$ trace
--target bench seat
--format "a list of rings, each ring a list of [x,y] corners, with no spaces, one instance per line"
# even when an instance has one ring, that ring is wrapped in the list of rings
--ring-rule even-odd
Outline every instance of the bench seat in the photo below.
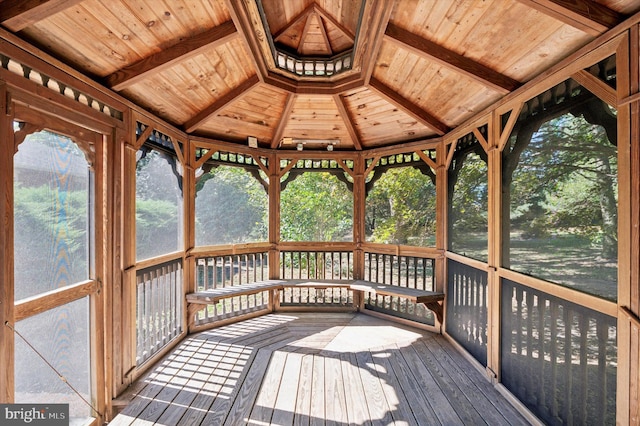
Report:
[[[277,298],[277,292],[282,291],[286,288],[297,287],[324,289],[331,288],[347,288],[353,290],[358,310],[364,309],[364,294],[401,297],[416,303],[422,303],[435,314],[439,322],[443,322],[443,307],[444,293],[383,284],[361,280],[267,280],[258,282],[208,290],[187,294],[185,299],[189,305],[189,314],[193,315],[199,310],[203,309],[203,305],[215,304],[224,299],[238,296],[254,294],[269,290],[271,310],[275,307],[274,302]]]
[[[267,280],[248,284],[243,284],[236,286],[232,286],[207,290],[193,293],[187,294],[186,299],[188,303],[199,304],[215,304],[224,299],[237,296],[253,294],[264,291],[275,290],[281,290],[286,282],[282,280]]]
[[[442,303],[445,297],[444,293],[391,285],[375,283],[370,281],[356,280],[349,286],[352,290],[370,294],[372,295],[393,296],[405,298],[416,303],[422,303],[435,314],[441,324],[443,320],[443,312]]]

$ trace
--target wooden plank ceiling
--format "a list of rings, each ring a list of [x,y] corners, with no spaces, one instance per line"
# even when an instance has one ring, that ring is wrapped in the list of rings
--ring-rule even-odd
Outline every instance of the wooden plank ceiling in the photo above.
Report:
[[[249,135],[257,138],[261,147],[296,149],[295,139],[305,140],[305,149],[326,149],[327,140],[338,141],[335,150],[358,150],[437,138],[545,70],[640,9],[639,0],[367,0],[0,0],[0,24],[6,28],[188,133],[246,145]],[[291,57],[328,63],[339,55],[352,52],[351,69],[341,74],[318,76],[296,75],[277,68],[271,47]]]

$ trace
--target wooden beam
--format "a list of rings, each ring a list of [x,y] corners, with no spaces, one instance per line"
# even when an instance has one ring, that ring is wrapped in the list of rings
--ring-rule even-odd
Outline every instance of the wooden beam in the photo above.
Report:
[[[594,36],[598,36],[619,23],[625,18],[622,15],[611,9],[592,0],[518,0],[519,2],[537,10],[564,23]]]
[[[271,143],[271,148],[274,149],[278,148],[281,141],[284,135],[284,131],[288,122],[294,105],[296,100],[297,96],[293,94],[288,94],[283,111],[281,115],[278,123],[273,135]]]
[[[256,32],[267,32],[263,25],[255,2],[242,2],[235,0],[224,0],[224,3],[230,14],[232,21],[240,34],[242,40],[250,53],[251,59],[257,71],[259,79],[264,82],[270,68],[274,66],[274,60],[270,52],[269,44],[266,37],[262,37],[258,38]],[[251,8],[251,12],[244,7]]]
[[[305,43],[310,31],[314,17],[319,26],[321,31],[324,45],[324,47],[329,55],[334,55],[325,29],[321,19],[319,15],[313,10],[309,15],[306,20],[302,33],[300,37],[300,42],[297,49],[297,53],[302,56],[306,54],[312,54],[314,53],[304,51],[304,47]]]
[[[606,84],[604,81],[585,70],[581,70],[571,76],[574,80],[611,106],[616,107],[617,105],[617,95],[615,89]]]
[[[454,140],[445,150],[447,154],[445,162],[445,167],[448,169],[450,166],[457,146],[458,140]]]
[[[483,149],[487,154],[489,151],[489,144],[486,138],[485,138],[477,127],[475,127],[474,129],[473,127],[473,132],[479,142],[483,148]]]
[[[239,35],[232,21],[228,21],[205,32],[189,38],[161,51],[113,73],[106,78],[106,83],[111,89],[119,91],[142,80],[151,74],[155,74],[173,66],[178,63],[208,50],[214,49]]]
[[[334,95],[333,97],[336,104],[341,117],[352,140],[356,150],[362,150],[361,138],[355,126],[353,118],[350,113],[345,102],[343,97],[340,95]]]
[[[315,3],[313,3],[308,6],[285,26],[276,32],[272,37],[273,41],[278,41],[281,36],[294,26],[304,19],[307,19],[311,12],[315,10]]]
[[[424,162],[435,172],[438,168],[438,166],[434,160],[430,158],[427,154],[425,154],[423,150],[418,150],[414,152],[422,159],[423,163]]]
[[[259,78],[255,74],[249,78],[213,103],[184,124],[185,132],[190,133],[197,129],[202,123],[208,120],[208,119],[230,103],[246,93],[257,84],[259,83]]]
[[[360,65],[362,77],[364,81],[364,85],[368,85],[372,76],[378,54],[384,38],[385,29],[387,28],[395,2],[385,0],[364,2],[364,10],[357,43],[354,54],[354,66]]]
[[[521,83],[486,66],[443,47],[431,41],[410,32],[392,23],[389,23],[385,32],[387,39],[421,56],[434,60],[440,64],[463,74],[484,85],[502,93],[507,93],[512,91],[519,87]]]
[[[429,113],[400,95],[393,89],[374,77],[372,77],[369,83],[369,88],[391,103],[395,105],[402,110],[426,126],[432,129],[441,136],[448,132],[450,130],[448,126]]]
[[[14,179],[14,168],[13,164],[14,152],[14,144],[8,142],[14,139],[13,124],[13,103],[5,81],[0,81],[0,139],[3,143],[0,143],[0,214],[3,224],[3,230],[0,234],[0,346],[0,366],[0,403],[14,403],[14,332],[4,324],[14,325],[14,230],[13,226],[14,208],[14,195],[13,191]]]
[[[0,9],[0,24],[15,33],[23,29],[77,4],[82,2],[82,0],[5,0],[0,2],[2,7]]]
[[[513,108],[507,121],[507,122],[502,130],[500,130],[500,134],[497,147],[501,152],[504,148],[516,123],[521,111],[524,106],[524,102],[521,102]]]
[[[338,29],[345,37],[349,39],[352,43],[355,42],[355,36],[349,29],[345,27],[339,22],[331,15],[327,13],[324,9],[317,5],[317,3],[312,4],[317,14],[319,14],[324,20],[328,21]]]

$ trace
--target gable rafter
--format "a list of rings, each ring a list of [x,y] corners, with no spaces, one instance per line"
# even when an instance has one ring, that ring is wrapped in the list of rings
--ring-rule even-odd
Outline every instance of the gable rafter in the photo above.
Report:
[[[83,0],[5,0],[1,2],[0,12],[0,24],[13,32],[17,32],[25,28],[77,4]]]
[[[272,139],[271,146],[272,149],[278,148],[281,141],[284,135],[284,131],[291,115],[297,96],[293,94],[288,94],[282,114],[274,132]]]
[[[315,10],[315,3],[308,6],[285,26],[277,31],[272,37],[273,41],[277,41],[289,30],[297,25],[302,21],[306,19],[308,20],[308,16]]]
[[[294,18],[284,27],[277,31],[273,36],[273,41],[278,41],[288,30],[299,24],[302,20],[307,19],[313,13],[317,14],[321,19],[329,22],[334,26],[348,39],[353,43],[355,40],[355,35],[340,23],[332,16],[326,12],[323,8],[319,7],[316,3],[312,3]]]
[[[182,41],[174,45],[111,74],[106,80],[108,86],[114,90],[119,91],[142,80],[152,74],[160,72],[175,65],[176,64],[199,54],[206,50],[214,49],[239,35],[233,22],[228,21],[222,24],[195,36]]]
[[[333,95],[334,101],[337,107],[341,117],[352,140],[356,150],[362,150],[361,136],[357,130],[354,120],[342,95],[337,94]]]
[[[326,29],[322,20],[320,16],[313,10],[309,15],[306,20],[305,25],[300,38],[300,43],[298,47],[298,54],[302,55],[306,52],[303,51],[305,42],[309,36],[314,19],[318,23],[324,47],[329,55],[332,55],[333,53],[330,42],[327,35]]]
[[[369,88],[388,101],[393,104],[406,113],[417,120],[424,125],[434,130],[438,135],[442,136],[450,130],[448,126],[439,120],[434,116],[417,105],[404,98],[395,90],[374,77],[372,77],[369,83]]]
[[[387,28],[395,2],[384,0],[378,1],[368,1],[365,5],[364,15],[362,20],[358,38],[360,39],[356,48],[354,61],[361,63],[361,74],[365,85],[369,84],[377,57],[384,38],[385,29]]]
[[[611,9],[592,0],[518,0],[519,2],[537,10],[564,23],[594,36],[598,36],[624,20],[624,16]]]
[[[502,93],[507,93],[512,91],[519,87],[521,83],[486,66],[443,47],[429,40],[423,38],[400,27],[392,23],[389,23],[385,32],[385,35],[387,39],[415,53],[424,58],[434,60],[440,64],[463,74],[484,85]]]
[[[230,103],[238,99],[247,93],[260,82],[259,77],[255,74],[249,78],[217,100],[184,124],[184,130],[188,133],[192,133],[206,121]]]

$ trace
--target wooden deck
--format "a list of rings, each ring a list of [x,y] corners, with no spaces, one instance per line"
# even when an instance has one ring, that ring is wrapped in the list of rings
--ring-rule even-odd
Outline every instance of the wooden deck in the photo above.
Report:
[[[151,369],[150,373],[133,385],[130,391],[131,401],[110,425],[288,425],[458,425],[515,425],[528,423],[493,387],[478,371],[441,336],[362,314],[348,313],[297,313],[268,315],[189,336],[173,352]]]

